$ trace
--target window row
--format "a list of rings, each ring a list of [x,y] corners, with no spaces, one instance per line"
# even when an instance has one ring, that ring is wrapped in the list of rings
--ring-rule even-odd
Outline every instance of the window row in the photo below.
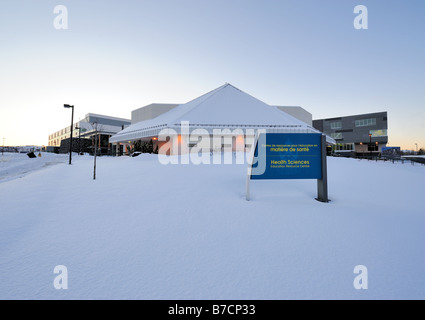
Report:
[[[351,151],[355,149],[354,143],[338,143],[334,145],[333,144],[332,149],[335,151]]]
[[[342,122],[340,121],[336,121],[338,122],[332,122],[330,125],[331,129],[341,129],[342,127]]]
[[[371,126],[376,125],[376,118],[369,118],[371,119],[367,119],[355,120],[355,125],[356,127]]]

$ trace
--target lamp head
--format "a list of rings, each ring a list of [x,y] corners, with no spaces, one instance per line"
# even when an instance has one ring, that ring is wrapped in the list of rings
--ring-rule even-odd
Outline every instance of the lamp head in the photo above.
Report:
[[[73,105],[65,104],[64,103],[64,108],[73,108],[74,106]]]

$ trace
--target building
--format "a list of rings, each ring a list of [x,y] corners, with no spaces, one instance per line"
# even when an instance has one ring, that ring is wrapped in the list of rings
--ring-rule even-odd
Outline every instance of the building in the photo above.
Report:
[[[87,146],[87,141],[83,141],[88,139],[92,140],[92,148],[94,148],[94,144],[95,136],[97,135],[99,154],[112,154],[112,147],[108,139],[113,135],[131,125],[131,120],[122,118],[113,117],[91,113],[87,113],[85,118],[77,122],[73,126],[73,137],[76,141],[73,141],[73,152],[79,152],[81,145]],[[61,152],[68,152],[69,148],[70,128],[69,126],[49,135],[48,147],[61,147],[62,144]],[[77,143],[79,138],[85,143]]]
[[[59,151],[60,147],[50,146],[43,146],[42,149],[43,152],[54,153],[59,153]]]
[[[249,149],[254,139],[255,134],[259,128],[269,132],[300,133],[319,133],[320,131],[280,109],[271,106],[257,99],[229,84],[226,84],[187,103],[171,107],[169,111],[162,113],[155,117],[149,117],[142,121],[142,117],[138,117],[129,127],[112,136],[110,142],[120,146],[124,145],[126,150],[133,144],[139,141],[144,142],[152,141],[155,149],[159,149],[159,153],[174,154],[182,154],[187,152],[192,148],[202,149],[202,151],[235,150],[236,141],[244,141],[243,150]],[[169,141],[162,141],[161,134],[170,137]],[[334,143],[334,140],[328,137],[328,143]],[[178,143],[178,148],[174,148],[174,142]],[[219,136],[217,140],[217,131]],[[171,137],[174,139],[171,143]]]
[[[387,112],[379,112],[375,113],[363,114],[349,116],[315,120],[313,122],[313,127],[330,136],[337,142],[332,147],[333,153],[349,157],[373,157],[377,156],[382,152],[382,148],[387,146],[388,140],[388,123]]]
[[[299,106],[273,106],[284,112],[302,121],[308,125],[313,127],[312,120],[312,114],[303,108]]]
[[[154,103],[137,109],[132,111],[131,116],[131,124],[134,124],[142,121],[149,120],[155,118],[160,115],[169,111],[174,108],[178,106],[180,104],[166,104]]]

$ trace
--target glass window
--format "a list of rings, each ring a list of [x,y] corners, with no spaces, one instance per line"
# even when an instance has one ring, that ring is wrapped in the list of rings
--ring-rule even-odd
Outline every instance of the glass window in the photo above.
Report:
[[[383,129],[379,130],[370,130],[369,132],[372,136],[373,137],[383,137],[387,136],[387,129]]]
[[[334,145],[333,148],[336,151],[350,151],[354,150],[354,143],[338,143]]]
[[[376,125],[376,118],[372,118],[370,119],[365,119],[357,120],[355,121],[355,125],[356,127],[369,126]]]
[[[342,132],[334,132],[336,133],[331,133],[331,137],[334,139],[343,139]]]
[[[330,125],[331,129],[341,129],[342,127],[342,122],[340,121],[336,121],[338,122],[332,122]]]
[[[376,144],[368,144],[368,151],[379,151],[379,146]]]

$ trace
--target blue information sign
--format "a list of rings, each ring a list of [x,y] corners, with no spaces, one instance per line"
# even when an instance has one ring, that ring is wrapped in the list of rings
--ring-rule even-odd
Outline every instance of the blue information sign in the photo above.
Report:
[[[321,133],[266,133],[260,135],[255,150],[250,179],[322,179],[322,158],[321,137]]]

